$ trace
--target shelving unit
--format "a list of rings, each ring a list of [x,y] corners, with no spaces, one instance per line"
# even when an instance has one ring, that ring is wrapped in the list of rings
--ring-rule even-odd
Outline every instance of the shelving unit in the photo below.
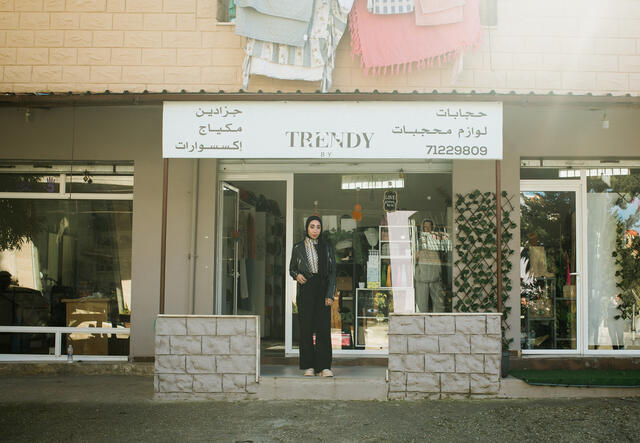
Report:
[[[380,287],[410,287],[413,283],[414,258],[416,249],[416,227],[412,225],[392,226],[379,226],[380,262]],[[392,266],[392,272],[387,274],[388,266]],[[387,281],[390,276],[391,282]],[[393,282],[394,279],[399,281]]]

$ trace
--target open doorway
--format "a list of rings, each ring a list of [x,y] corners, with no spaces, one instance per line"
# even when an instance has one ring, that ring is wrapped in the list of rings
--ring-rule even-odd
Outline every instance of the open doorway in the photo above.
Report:
[[[285,320],[286,230],[286,181],[272,180],[259,181],[251,180],[228,180],[219,183],[218,248],[216,298],[216,312],[223,315],[258,315],[260,319],[261,355],[284,355]]]

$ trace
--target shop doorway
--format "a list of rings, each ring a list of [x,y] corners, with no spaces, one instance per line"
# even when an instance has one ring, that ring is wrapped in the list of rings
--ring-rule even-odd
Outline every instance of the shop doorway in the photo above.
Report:
[[[287,178],[268,177],[258,180],[249,180],[244,176],[226,176],[218,184],[218,204],[216,280],[216,313],[223,315],[259,315],[262,354],[284,354],[286,270],[287,196]]]
[[[523,354],[576,353],[581,352],[583,268],[582,241],[583,224],[581,187],[579,182],[548,180],[525,180],[521,182],[520,202],[521,224],[520,271],[521,303],[520,307],[521,329],[520,341]]]

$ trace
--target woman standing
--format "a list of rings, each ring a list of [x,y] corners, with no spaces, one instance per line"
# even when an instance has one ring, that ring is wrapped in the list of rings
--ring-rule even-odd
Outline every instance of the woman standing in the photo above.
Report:
[[[330,332],[330,318],[336,285],[336,269],[334,247],[322,235],[322,220],[317,216],[311,216],[306,220],[305,227],[306,236],[304,240],[294,245],[289,268],[290,275],[297,281],[297,301],[300,337],[299,355],[300,369],[304,370],[304,376],[310,376],[318,375],[326,377],[332,377],[331,365],[332,359],[332,352]],[[315,332],[315,345],[313,338]]]

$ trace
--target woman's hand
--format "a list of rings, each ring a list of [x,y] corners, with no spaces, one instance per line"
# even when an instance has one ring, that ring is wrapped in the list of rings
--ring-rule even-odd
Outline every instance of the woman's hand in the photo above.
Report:
[[[325,306],[331,306],[333,303],[333,299],[329,298],[325,298]]]
[[[302,274],[298,274],[296,278],[296,281],[301,284],[305,284],[307,281],[307,280]]]

